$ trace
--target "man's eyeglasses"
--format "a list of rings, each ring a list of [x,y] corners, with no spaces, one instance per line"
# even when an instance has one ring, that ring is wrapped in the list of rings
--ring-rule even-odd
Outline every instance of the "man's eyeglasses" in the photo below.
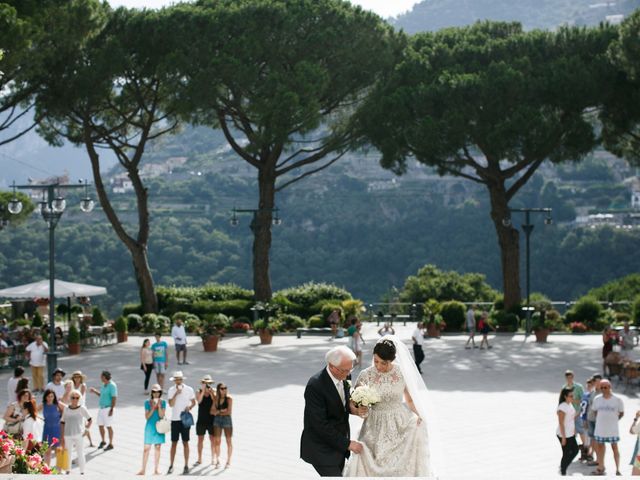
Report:
[[[343,374],[348,374],[352,372],[353,370],[353,365],[351,368],[347,369],[343,369],[338,367],[334,365],[330,365],[334,368],[339,372]]]
[[[601,388],[600,386],[601,390],[610,390],[611,387],[607,386],[602,386]]]

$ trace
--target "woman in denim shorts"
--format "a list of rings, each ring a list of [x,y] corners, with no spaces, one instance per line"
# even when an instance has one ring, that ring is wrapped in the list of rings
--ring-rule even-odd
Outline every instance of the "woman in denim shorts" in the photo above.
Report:
[[[215,468],[220,467],[220,456],[222,431],[224,431],[227,445],[227,460],[225,468],[231,467],[231,458],[233,449],[232,444],[232,413],[233,399],[228,395],[227,386],[221,383],[217,385],[215,404],[213,411],[215,416],[213,424],[214,428],[215,451],[216,461]]]

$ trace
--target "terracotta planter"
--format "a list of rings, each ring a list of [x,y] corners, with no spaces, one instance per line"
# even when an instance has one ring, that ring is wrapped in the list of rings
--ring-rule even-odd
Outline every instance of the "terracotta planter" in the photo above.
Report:
[[[217,351],[218,342],[220,337],[217,335],[210,335],[204,338],[203,339],[203,347],[205,352],[213,352]]]
[[[265,330],[260,330],[259,335],[261,343],[261,344],[266,345],[271,344],[272,342],[273,333],[269,330],[267,329],[263,329]]]
[[[81,351],[81,345],[79,344],[69,344],[68,347],[68,351],[70,355],[76,355],[80,353]]]
[[[427,326],[427,333],[428,337],[437,338],[441,337],[440,336],[440,330],[436,324],[432,323],[428,323]]]
[[[541,343],[545,343],[547,342],[547,338],[551,330],[547,329],[539,329],[534,331],[534,333],[536,337],[536,342]]]
[[[117,332],[117,342],[119,343],[123,343],[128,341],[128,332]]]

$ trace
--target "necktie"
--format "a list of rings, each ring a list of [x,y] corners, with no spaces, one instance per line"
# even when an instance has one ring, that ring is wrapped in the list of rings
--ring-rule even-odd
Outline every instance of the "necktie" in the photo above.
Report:
[[[343,405],[345,404],[344,391],[344,389],[342,381],[337,381],[336,383],[336,387],[337,389]]]

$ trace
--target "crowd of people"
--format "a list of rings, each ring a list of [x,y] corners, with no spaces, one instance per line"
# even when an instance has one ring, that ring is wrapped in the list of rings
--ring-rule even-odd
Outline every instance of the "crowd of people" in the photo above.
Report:
[[[93,420],[86,406],[86,392],[95,393],[99,398],[99,408],[97,418],[101,441],[97,448],[108,451],[113,449],[113,430],[112,426],[117,398],[117,386],[111,379],[111,373],[106,370],[101,373],[102,385],[100,389],[93,388],[87,389],[85,375],[80,371],[73,372],[68,380],[64,381],[66,374],[60,367],[53,372],[52,381],[42,388],[31,390],[29,386],[29,378],[24,376],[25,372],[22,367],[15,367],[13,377],[7,382],[8,405],[3,416],[5,423],[4,429],[7,433],[30,440],[27,448],[34,447],[44,441],[49,446],[44,455],[45,463],[50,464],[55,453],[58,468],[69,473],[70,465],[68,461],[62,461],[60,456],[68,460],[75,450],[76,462],[82,475],[85,470],[84,436],[89,440],[89,446],[93,447],[90,430]],[[34,377],[32,368],[32,378],[34,385],[41,385],[40,378]],[[36,392],[42,392],[42,396],[38,399]],[[108,444],[104,435],[108,431]]]
[[[114,424],[118,393],[118,387],[107,370],[101,372],[101,388],[88,387],[86,375],[79,371],[73,372],[69,378],[61,368],[54,370],[50,383],[44,384],[44,371],[46,364],[47,344],[38,335],[26,348],[32,378],[26,377],[24,367],[16,367],[7,384],[8,405],[4,414],[5,432],[29,440],[28,448],[35,448],[45,441],[48,447],[44,454],[45,463],[55,465],[62,471],[69,473],[71,468],[70,458],[74,457],[80,474],[86,473],[85,443],[95,448],[90,431],[94,422],[98,425],[100,441],[96,448],[107,452],[114,449]],[[183,473],[189,473],[190,441],[191,427],[195,425],[197,441],[197,459],[192,466],[202,465],[205,436],[209,437],[212,467],[220,468],[222,464],[222,435],[224,434],[226,446],[225,468],[230,468],[233,449],[232,438],[233,428],[232,421],[233,399],[224,383],[215,383],[209,374],[201,378],[199,387],[195,390],[186,383],[187,377],[178,369],[169,379],[172,385],[165,389],[165,375],[169,366],[169,346],[158,331],[153,345],[149,339],[144,339],[140,351],[140,367],[144,374],[143,385],[144,391],[149,397],[144,403],[145,426],[142,465],[139,475],[145,474],[150,452],[154,451],[154,474],[159,474],[160,450],[167,434],[171,435],[170,464],[167,474],[173,472],[178,443],[182,444],[184,460]],[[188,365],[186,333],[181,323],[177,322],[172,331],[176,348],[177,365]],[[87,408],[87,394],[95,394],[98,398],[98,409],[93,417]],[[148,388],[154,371],[157,382]],[[197,405],[197,416],[195,421],[191,412]]]

